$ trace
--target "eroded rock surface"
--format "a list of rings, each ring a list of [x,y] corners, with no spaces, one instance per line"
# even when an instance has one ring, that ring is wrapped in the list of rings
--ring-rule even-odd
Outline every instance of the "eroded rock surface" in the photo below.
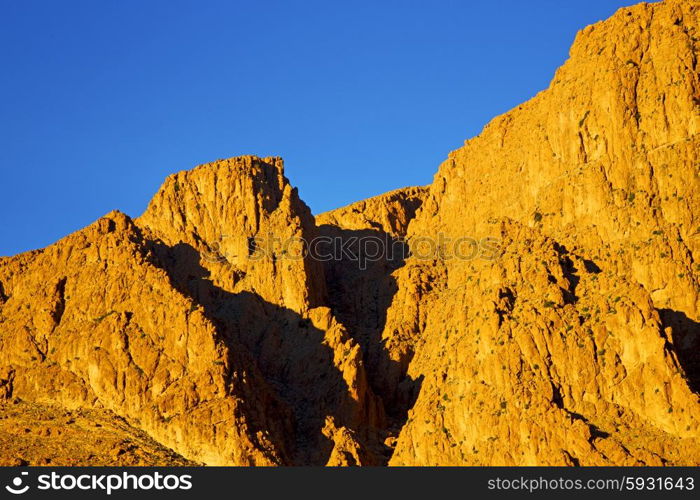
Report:
[[[91,415],[116,415],[126,421],[112,435],[138,430],[188,460],[209,464],[274,465],[478,464],[499,465],[697,465],[700,461],[700,201],[699,132],[700,128],[700,78],[697,65],[700,6],[696,1],[671,0],[621,9],[611,18],[578,33],[568,61],[557,71],[549,89],[493,121],[441,165],[431,186],[401,189],[314,217],[285,177],[281,159],[249,156],[222,160],[170,176],[137,220],[116,211],[47,248],[0,260],[0,410],[6,418],[44,419],[35,411],[10,414],[11,401]],[[351,242],[328,259],[307,253],[310,241],[334,242]],[[1,459],[32,446],[17,435]],[[142,462],[168,460],[157,449]]]
[[[424,203],[408,231],[409,242],[441,233],[453,241],[466,236],[478,241],[490,237],[499,241],[500,255],[497,259],[442,257],[429,260],[409,259],[398,275],[398,290],[382,337],[393,359],[405,366],[409,380],[422,380],[419,396],[400,435],[391,464],[649,464],[698,462],[698,380],[699,204],[698,133],[700,125],[700,83],[697,65],[699,3],[669,1],[621,9],[611,19],[585,28],[576,37],[569,59],[556,73],[550,88],[512,111],[494,119],[479,136],[468,141],[440,167]]]

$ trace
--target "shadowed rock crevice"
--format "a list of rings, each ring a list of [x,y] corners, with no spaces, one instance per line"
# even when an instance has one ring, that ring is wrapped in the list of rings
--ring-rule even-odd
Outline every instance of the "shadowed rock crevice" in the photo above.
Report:
[[[175,287],[194,301],[214,324],[231,352],[245,350],[247,360],[256,366],[258,374],[290,411],[280,415],[279,427],[271,433],[277,437],[279,448],[288,451],[288,465],[326,465],[333,451],[334,443],[324,431],[329,417],[337,424],[356,428],[359,438],[364,441],[372,438],[368,430],[362,428],[356,416],[362,410],[352,397],[347,383],[334,361],[335,353],[327,344],[326,332],[314,326],[311,319],[289,309],[269,303],[256,294],[248,291],[232,293],[214,285],[209,278],[210,272],[201,265],[201,255],[188,244],[181,243],[172,247],[156,244],[156,252],[163,267],[168,273]],[[371,416],[366,416],[366,422],[371,422]]]
[[[60,324],[63,315],[65,310],[65,293],[67,278],[64,277],[59,279],[55,286],[54,293],[54,305],[51,314],[54,324],[54,328]]]
[[[579,271],[574,264],[569,253],[569,252],[565,246],[555,243],[554,247],[559,255],[559,262],[564,276],[570,285],[563,291],[565,303],[574,304],[578,301],[578,299],[576,292],[577,287],[580,281]],[[587,269],[585,263],[583,267]]]
[[[407,188],[317,216],[318,232],[331,246],[319,249],[321,254],[334,256],[324,260],[324,271],[327,285],[328,303],[335,315],[361,347],[371,389],[381,398],[388,418],[383,433],[387,439],[383,451],[387,462],[393,452],[392,446],[396,436],[406,420],[408,411],[417,399],[422,378],[414,380],[406,374],[407,364],[392,358],[382,337],[387,321],[387,313],[399,288],[394,273],[403,267],[410,253],[408,245],[404,240],[408,227],[422,204],[424,193],[423,188]]]
[[[688,379],[688,385],[695,393],[700,394],[700,323],[691,319],[683,312],[670,309],[658,309],[664,328],[671,328],[671,345]]]
[[[372,389],[384,400],[387,413],[395,419],[403,419],[408,408],[400,408],[395,405],[386,403],[395,401],[395,394],[387,393],[386,386],[382,381],[387,366],[394,366],[398,369],[398,363],[390,359],[382,341],[382,335],[386,322],[387,312],[398,289],[396,278],[391,274],[404,265],[405,259],[408,255],[408,244],[380,230],[348,230],[332,225],[321,225],[318,233],[339,242],[352,242],[347,247],[349,258],[332,259],[325,262],[325,271],[328,289],[328,297],[329,305],[338,319],[348,330],[350,335],[361,345]],[[384,250],[381,256],[368,260],[362,247],[369,242],[379,243]]]

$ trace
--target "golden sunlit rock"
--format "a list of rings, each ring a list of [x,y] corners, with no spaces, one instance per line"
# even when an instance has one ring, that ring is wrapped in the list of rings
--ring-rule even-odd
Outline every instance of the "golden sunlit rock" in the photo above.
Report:
[[[441,165],[431,186],[404,188],[313,217],[285,176],[282,159],[246,156],[217,161],[169,176],[142,216],[134,219],[115,211],[46,248],[0,259],[0,462],[9,465],[183,465],[193,463],[217,465],[700,465],[700,79],[697,60],[700,41],[700,3],[669,0],[621,9],[612,18],[579,31],[567,62],[557,71],[548,89],[493,121]]]

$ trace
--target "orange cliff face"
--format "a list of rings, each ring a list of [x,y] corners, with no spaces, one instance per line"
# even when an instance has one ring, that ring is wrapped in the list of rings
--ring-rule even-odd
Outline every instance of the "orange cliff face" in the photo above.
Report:
[[[114,435],[140,433],[182,456],[164,454],[142,439],[143,463],[378,465],[698,465],[700,458],[700,258],[700,169],[699,165],[700,81],[697,64],[700,3],[668,1],[622,9],[611,18],[582,30],[548,90],[494,120],[443,163],[430,187],[401,189],[314,217],[285,178],[281,159],[248,156],[215,162],[170,176],[138,220],[116,212],[42,250],[0,259],[0,411],[33,422],[44,412],[85,411],[94,419],[125,418],[129,426],[114,426]],[[346,252],[325,260],[304,253],[303,244],[319,238],[350,242]],[[369,241],[383,241],[398,253],[381,253],[361,264],[354,258]],[[39,463],[41,453],[29,453],[24,460]],[[94,459],[109,464],[109,452]]]
[[[315,229],[313,217],[284,178],[280,160],[243,157],[207,165],[169,178],[144,215],[135,222],[117,211],[46,249],[0,261],[0,281],[3,287],[1,351],[5,396],[75,408],[107,408],[190,460],[211,464],[267,465],[326,462],[337,445],[368,463],[382,462],[381,451],[360,443],[375,440],[384,418],[382,405],[368,386],[358,345],[322,302],[325,295],[322,267],[316,261],[284,257],[276,247],[260,258],[248,259],[248,240],[257,236],[308,237]],[[201,209],[208,203],[212,212]]]
[[[425,379],[390,463],[575,464],[695,463],[698,456],[698,369],[699,329],[700,173],[698,161],[700,121],[700,83],[697,64],[700,7],[697,2],[670,2],[621,9],[611,19],[585,28],[577,36],[569,59],[557,72],[549,89],[487,125],[481,134],[450,155],[437,174],[418,216],[409,226],[408,239],[443,233],[449,237],[499,237],[503,253],[498,260],[410,262],[401,271],[405,290],[416,287],[416,276],[441,274],[444,286],[434,293],[416,293],[414,302],[392,305],[383,337],[397,351],[396,358],[410,356],[409,377]],[[419,311],[420,329],[405,311]],[[410,349],[401,334],[413,339]]]

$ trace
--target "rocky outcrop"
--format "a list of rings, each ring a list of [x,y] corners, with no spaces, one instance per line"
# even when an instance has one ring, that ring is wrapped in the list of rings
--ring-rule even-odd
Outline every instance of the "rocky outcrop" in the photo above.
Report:
[[[301,313],[324,303],[325,285],[320,264],[304,255],[303,242],[313,239],[315,232],[314,217],[284,176],[282,159],[246,156],[215,162],[169,176],[137,223],[168,245],[181,251],[201,254],[198,264],[205,268],[213,285],[229,292],[250,291],[267,302]]]
[[[316,223],[322,230],[324,226],[334,226],[344,230],[359,231],[370,230],[382,232],[395,239],[402,239],[406,237],[409,224],[415,217],[417,211],[428,193],[428,187],[408,187],[400,189],[321,214],[316,217]]]

